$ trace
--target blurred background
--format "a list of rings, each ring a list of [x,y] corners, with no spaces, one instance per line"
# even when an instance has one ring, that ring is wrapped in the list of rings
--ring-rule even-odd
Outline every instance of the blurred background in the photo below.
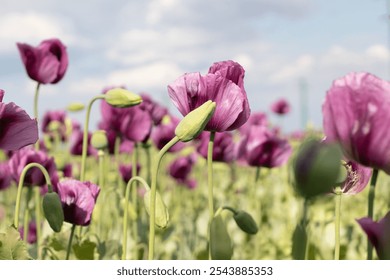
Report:
[[[353,71],[367,71],[385,79],[390,78],[389,59],[389,21],[387,0],[340,0],[336,1],[304,0],[149,0],[142,1],[128,0],[85,0],[81,1],[35,0],[0,0],[2,14],[0,18],[0,88],[6,91],[4,102],[13,101],[32,115],[35,83],[28,78],[16,47],[16,42],[28,43],[35,46],[45,39],[57,37],[67,46],[70,63],[64,79],[56,85],[41,86],[39,111],[41,115],[46,111],[64,108],[73,100],[86,103],[106,86],[124,86],[137,93],[146,92],[170,109],[172,113],[177,113],[167,94],[167,85],[186,72],[200,72],[205,75],[213,62],[231,59],[237,61],[246,69],[245,84],[252,111],[264,111],[286,131],[300,130],[308,123],[318,128],[322,125],[321,105],[326,92],[333,80]],[[282,97],[286,98],[293,109],[281,122],[270,110],[270,104]],[[99,118],[99,106],[94,106],[91,129],[95,128]],[[80,121],[84,120],[84,112],[70,116]]]

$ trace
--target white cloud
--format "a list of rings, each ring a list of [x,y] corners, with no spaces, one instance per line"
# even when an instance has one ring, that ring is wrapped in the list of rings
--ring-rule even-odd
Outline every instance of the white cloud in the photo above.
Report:
[[[37,44],[44,39],[56,37],[69,44],[73,43],[75,40],[75,36],[66,30],[70,28],[69,24],[65,21],[47,15],[34,12],[18,13],[20,12],[15,12],[6,14],[0,18],[0,39],[2,43],[0,46],[0,52],[4,52],[15,51],[15,42],[26,42],[32,44]]]

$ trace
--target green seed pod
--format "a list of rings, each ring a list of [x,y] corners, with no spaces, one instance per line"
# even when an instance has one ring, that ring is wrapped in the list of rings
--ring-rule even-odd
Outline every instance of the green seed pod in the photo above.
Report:
[[[85,106],[84,105],[83,103],[77,102],[73,102],[71,103],[67,106],[67,110],[71,112],[77,112],[83,110]]]
[[[96,130],[92,135],[91,140],[91,144],[94,148],[99,150],[102,149],[106,148],[108,146],[108,142],[106,134],[106,131],[102,130]]]
[[[117,107],[122,108],[134,106],[139,104],[142,102],[142,98],[138,95],[131,92],[125,89],[119,88],[115,88],[110,90],[105,93],[105,101],[110,105],[114,107]]]
[[[57,193],[53,192],[48,192],[50,193],[46,193],[43,199],[43,211],[47,221],[52,229],[56,232],[60,232],[61,230],[62,225],[64,221],[64,215],[62,205],[59,197]]]
[[[223,220],[221,215],[217,212],[216,216],[214,216],[211,222],[210,227],[210,242],[209,246],[210,246],[211,259],[216,260],[230,260],[233,254],[233,249],[231,240],[226,228],[226,226]]]
[[[199,107],[187,114],[180,122],[177,126],[175,130],[175,134],[182,142],[186,142],[190,141],[198,136],[204,129],[208,122],[211,118],[214,112],[216,107],[216,103],[209,100],[203,104]]]
[[[155,219],[155,223],[158,227],[162,228],[166,228],[168,224],[169,220],[169,213],[167,208],[162,199],[162,198],[158,192],[156,192],[156,199],[155,214],[156,212]],[[151,191],[149,190],[145,193],[144,198],[144,202],[147,213],[150,215],[150,203]]]
[[[250,214],[244,211],[238,210],[233,216],[234,219],[239,228],[243,231],[249,234],[256,234],[258,231],[258,227],[255,221]]]
[[[331,192],[333,188],[337,185],[339,178],[340,171],[341,153],[340,148],[334,144],[328,144],[315,140],[310,140],[302,144],[302,145],[296,156],[293,164],[295,181],[294,183],[295,187],[299,194],[305,198],[311,198],[318,195]]]

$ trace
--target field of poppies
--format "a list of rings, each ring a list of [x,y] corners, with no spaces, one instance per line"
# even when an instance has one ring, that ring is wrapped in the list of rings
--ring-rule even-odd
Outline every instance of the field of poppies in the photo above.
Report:
[[[270,121],[264,112],[251,111],[245,88],[245,69],[237,62],[229,60],[211,63],[208,73],[187,73],[167,83],[167,94],[182,116],[178,117],[145,93],[136,94],[126,88],[109,85],[85,104],[73,103],[66,108],[39,113],[40,87],[62,81],[68,66],[67,48],[59,39],[49,39],[36,46],[17,42],[17,48],[29,78],[37,82],[33,103],[34,116],[29,116],[25,110],[7,99],[6,89],[0,89],[0,259],[78,260],[229,259],[243,260],[264,259],[279,260],[302,259],[335,260],[390,259],[390,179],[390,131],[385,124],[390,123],[390,83],[370,73],[350,73],[336,79],[329,87],[322,107],[323,129],[319,131],[310,128],[288,134]],[[291,107],[286,99],[280,99],[273,104],[271,110],[281,118],[287,118]],[[90,123],[91,106],[100,107],[100,121],[96,129]],[[83,111],[86,120],[81,124],[71,118],[74,111]]]

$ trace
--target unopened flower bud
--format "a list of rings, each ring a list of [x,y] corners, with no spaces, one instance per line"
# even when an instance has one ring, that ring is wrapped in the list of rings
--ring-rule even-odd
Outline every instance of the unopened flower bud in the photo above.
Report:
[[[131,92],[125,89],[121,88],[115,88],[110,90],[105,93],[105,101],[110,105],[114,107],[117,107],[122,108],[134,106],[139,104],[142,102],[142,98],[138,95]]]
[[[210,245],[211,260],[230,260],[233,254],[233,249],[231,240],[227,230],[226,225],[221,215],[221,211],[217,211],[215,215],[211,221],[210,228],[210,242],[209,247]]]
[[[96,130],[92,135],[91,140],[91,144],[94,148],[99,150],[102,149],[106,148],[108,146],[108,142],[106,134],[106,131],[102,130]]]
[[[45,217],[53,231],[58,232],[60,232],[64,219],[64,215],[62,205],[59,197],[57,193],[53,192],[50,192],[46,193],[43,199],[43,210]]]
[[[183,142],[187,142],[197,137],[204,129],[214,112],[216,107],[216,103],[209,100],[203,104],[199,107],[187,114],[180,122],[177,126],[175,130],[175,135]]]
[[[158,192],[156,192],[155,215],[155,223],[158,227],[162,228],[166,228],[168,224],[169,220],[169,214],[168,209],[162,199],[162,198]],[[150,203],[151,191],[149,190],[145,193],[144,198],[144,202],[147,213],[150,215]]]
[[[74,102],[70,103],[67,107],[67,111],[74,112],[82,111],[84,108],[85,107],[83,103],[77,102]]]
[[[337,184],[339,179],[340,170],[341,154],[340,148],[335,144],[329,144],[314,140],[310,140],[304,143],[303,143],[297,155],[293,164],[295,181],[295,187],[299,194],[306,198],[310,198],[325,193],[330,193]]]
[[[55,132],[59,130],[61,126],[61,123],[58,121],[51,121],[48,126],[48,131]]]
[[[258,231],[258,227],[255,221],[250,214],[244,211],[240,210],[238,210],[233,216],[234,219],[239,228],[246,233],[251,234],[256,234]]]

